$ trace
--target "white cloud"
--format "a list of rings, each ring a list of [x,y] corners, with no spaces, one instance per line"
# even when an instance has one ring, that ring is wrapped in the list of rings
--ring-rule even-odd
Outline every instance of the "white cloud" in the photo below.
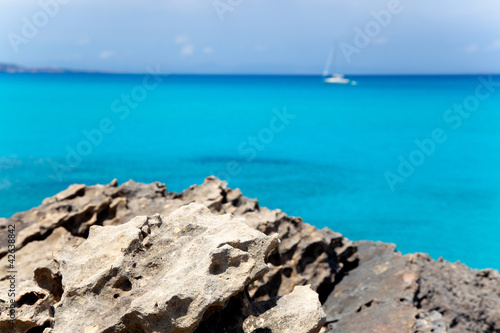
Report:
[[[195,46],[191,44],[187,44],[189,45],[184,45],[181,50],[180,54],[183,56],[189,56],[193,55]]]
[[[500,39],[496,39],[498,40],[493,41],[493,42],[485,48],[488,50],[500,50]]]
[[[108,50],[104,50],[106,51],[102,51],[99,55],[100,58],[102,59],[106,59],[112,57],[115,53],[114,51]]]
[[[379,37],[381,38],[377,38],[372,41],[374,43],[372,44],[381,45],[386,44],[388,40],[386,37]]]
[[[464,52],[469,53],[473,53],[477,52],[479,48],[477,44],[472,44],[468,46],[464,49]]]
[[[207,46],[203,49],[203,53],[208,54],[214,53],[213,52],[213,48],[209,46]]]
[[[180,35],[176,37],[175,42],[177,44],[184,44],[188,42],[189,42],[189,36],[187,35]]]

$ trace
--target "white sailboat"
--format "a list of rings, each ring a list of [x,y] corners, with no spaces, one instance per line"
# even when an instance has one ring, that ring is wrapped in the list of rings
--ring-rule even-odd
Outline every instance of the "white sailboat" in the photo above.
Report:
[[[356,84],[356,82],[344,77],[344,75],[342,74],[334,73],[330,76],[328,78],[328,72],[330,67],[334,61],[334,47],[332,47],[323,73],[325,83],[334,84],[346,84],[350,83],[354,85]]]
[[[324,79],[324,82],[327,83],[346,84],[350,82],[350,79],[344,78],[344,75],[342,74],[334,74],[330,77],[328,77]]]

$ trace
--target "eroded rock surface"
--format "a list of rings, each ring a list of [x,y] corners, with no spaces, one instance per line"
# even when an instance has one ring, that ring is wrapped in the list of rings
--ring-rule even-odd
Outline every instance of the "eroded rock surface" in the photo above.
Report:
[[[10,321],[7,310],[0,312],[0,333],[14,333],[37,332],[50,327],[53,314],[53,310],[52,306],[57,302],[54,295],[50,294],[48,291],[38,286],[31,281],[26,281],[15,288],[18,294],[15,305],[15,320],[13,325]]]
[[[269,331],[275,333],[293,333],[297,332],[310,333],[315,333],[319,332],[325,322],[325,314],[319,301],[317,293],[311,290],[309,286],[297,286],[291,293],[278,299],[275,306],[263,313],[257,316],[250,316],[243,322],[243,329],[245,333],[255,333]]]
[[[54,253],[64,247],[70,247],[77,246],[82,243],[85,239],[81,237],[74,236],[62,227],[58,227],[44,241],[32,241],[22,248],[16,251],[15,265],[17,273],[16,278],[18,284],[33,278],[33,274],[36,266],[51,258]],[[4,268],[8,266],[8,256],[4,256],[0,261],[0,266],[2,269],[0,272],[0,290],[6,290],[5,288],[9,274]]]
[[[403,266],[404,260],[401,255],[394,254],[394,246],[383,244],[363,243],[358,245],[358,254],[360,258],[360,265],[346,276],[330,295],[324,305],[330,332],[379,332],[390,333],[409,332],[415,321],[415,317],[418,311],[413,305],[414,292],[418,286],[417,281],[418,275]]]
[[[419,333],[500,332],[500,277],[498,272],[491,270],[475,271],[459,263],[452,263],[444,261],[434,261],[426,254],[414,254],[404,255],[394,251],[396,245],[370,242],[357,242],[359,259],[359,266],[351,271],[335,288],[324,305],[328,323],[329,332],[385,332],[389,333],[408,332]]]
[[[63,302],[63,269],[72,277],[71,271],[85,268],[62,265],[64,255],[57,261],[51,261],[58,248],[65,247],[64,253],[74,253],[72,247],[81,244],[89,235],[93,226],[121,226],[137,216],[160,214],[166,218],[178,209],[191,203],[206,205],[215,215],[231,213],[237,218],[244,218],[249,226],[268,235],[277,233],[282,242],[269,254],[268,273],[260,277],[227,300],[227,306],[210,306],[204,314],[197,332],[241,332],[242,323],[250,316],[258,318],[277,305],[276,299],[291,293],[295,287],[309,284],[316,291],[327,315],[327,322],[323,330],[334,332],[487,332],[491,333],[500,332],[500,278],[496,270],[477,271],[460,264],[433,260],[423,254],[402,255],[394,251],[395,245],[369,242],[353,242],[328,229],[319,230],[297,218],[288,216],[279,210],[271,210],[259,206],[257,200],[244,197],[240,191],[228,189],[225,183],[213,177],[208,177],[202,185],[195,185],[180,193],[168,192],[162,183],[142,184],[130,181],[118,186],[116,180],[107,185],[84,186],[75,185],[43,202],[40,206],[5,219],[0,218],[0,232],[6,232],[8,224],[16,224],[18,253],[16,259],[21,268],[18,278],[19,287],[17,332],[41,331],[51,325],[65,311],[56,311]],[[2,270],[0,279],[0,332],[13,332],[4,327],[7,277]],[[101,293],[109,289],[108,283],[128,289],[126,280],[117,282],[118,273],[105,283]],[[127,299],[130,291],[114,288],[113,300]],[[214,257],[232,258],[234,250],[222,247]],[[6,237],[2,237],[0,251],[1,265],[6,263]],[[77,310],[82,303],[65,298],[69,308]],[[131,269],[125,274],[133,286],[138,283],[127,275],[137,271]],[[38,262],[51,262],[34,270]],[[90,325],[87,333],[99,329]],[[130,317],[119,319],[126,322]],[[214,267],[214,271],[225,269]]]
[[[25,212],[18,213],[0,222],[0,227],[15,223],[18,231],[16,247],[21,248],[34,241],[47,239],[55,229],[62,227],[76,237],[87,237],[90,227],[94,225],[120,225],[137,216],[160,214],[165,216],[182,206],[193,202],[205,205],[215,214],[224,214],[229,213],[246,219],[250,226],[268,235],[277,233],[282,242],[270,256],[270,272],[250,287],[250,295],[262,300],[291,293],[295,286],[308,284],[322,295],[327,295],[333,288],[336,279],[340,279],[345,272],[356,265],[356,250],[354,244],[339,234],[327,229],[320,230],[304,222],[299,218],[290,217],[279,210],[271,210],[259,206],[257,200],[244,197],[239,189],[233,190],[227,188],[227,184],[214,177],[208,177],[201,186],[194,185],[180,193],[167,192],[165,185],[160,183],[143,184],[130,181],[118,186],[116,180],[107,185],[86,186],[82,185],[72,185],[66,190],[43,201],[42,205]],[[51,251],[42,251],[46,259],[50,259]],[[0,258],[6,254],[6,244],[0,251]]]
[[[243,220],[226,215],[214,216],[204,205],[190,204],[175,211],[167,217],[138,217],[121,226],[91,227],[88,239],[76,248],[67,247],[56,254],[53,262],[46,267],[36,268],[39,275],[43,269],[53,272],[55,266],[62,277],[61,286],[64,291],[60,300],[54,305],[51,333],[77,332],[193,332],[209,308],[222,309],[231,297],[241,292],[248,285],[267,271],[265,257],[279,243],[276,236],[270,237],[249,227]],[[32,304],[21,304],[21,311],[26,312],[50,304],[42,303],[48,297],[41,297]],[[39,293],[49,294],[48,290],[37,288]],[[18,321],[17,326],[21,327],[22,323]]]
[[[415,294],[415,306],[426,311],[435,311],[441,313],[450,333],[467,332],[500,332],[500,276],[498,271],[490,269],[484,270],[473,270],[461,263],[452,263],[442,260],[435,261],[426,254],[418,253],[405,255],[407,266],[419,275],[419,286]]]

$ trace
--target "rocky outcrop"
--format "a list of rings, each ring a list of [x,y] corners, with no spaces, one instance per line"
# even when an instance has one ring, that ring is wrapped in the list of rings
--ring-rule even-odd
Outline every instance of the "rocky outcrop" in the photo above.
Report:
[[[72,236],[65,228],[60,227],[55,229],[47,239],[40,241],[32,241],[22,248],[16,251],[16,279],[18,283],[29,280],[33,277],[33,273],[36,266],[52,257],[53,253],[64,247],[70,247],[79,245],[85,240],[84,238]],[[0,261],[0,266],[2,269],[0,272],[0,290],[6,290],[8,283],[7,277],[10,275],[4,268],[8,266],[8,257],[4,256]]]
[[[54,230],[44,241],[34,241],[29,243],[16,252],[15,268],[16,272],[15,281],[18,296],[16,306],[21,309],[16,313],[17,321],[15,327],[8,323],[7,310],[2,305],[9,306],[9,300],[7,290],[9,290],[11,284],[10,273],[4,268],[8,267],[8,257],[4,256],[0,261],[0,267],[2,268],[0,272],[0,332],[18,333],[25,332],[34,327],[50,327],[50,320],[51,306],[57,302],[60,298],[60,293],[55,290],[51,293],[35,284],[32,280],[34,276],[35,269],[40,263],[47,262],[52,256],[56,252],[63,248],[76,246],[80,244],[86,239],[73,236],[66,229],[59,227]],[[51,289],[44,281],[40,281],[43,286]],[[57,280],[58,276],[52,276],[51,281]]]
[[[55,307],[53,333],[76,332],[124,332],[128,331],[153,332],[191,332],[197,327],[206,311],[212,308],[223,308],[229,298],[241,292],[246,286],[266,272],[265,257],[278,243],[277,237],[269,237],[251,228],[239,219],[234,219],[227,215],[216,217],[203,205],[191,204],[175,211],[166,218],[157,215],[153,217],[138,217],[123,225],[91,228],[89,238],[79,247],[58,253],[53,261],[59,264],[64,292],[60,301]],[[74,313],[84,313],[87,315],[74,317]]]
[[[363,243],[358,245],[359,266],[348,274],[329,296],[324,305],[330,332],[409,332],[414,323],[418,311],[413,305],[414,290],[418,288],[418,275],[402,266],[404,260],[401,255],[394,255],[394,247],[383,244],[379,247]]]
[[[370,242],[357,242],[359,261],[359,266],[353,270],[337,285],[324,304],[327,317],[329,332],[379,332],[396,333],[400,332],[429,333],[449,332],[453,333],[466,332],[500,332],[500,277],[497,271],[489,270],[475,271],[459,263],[450,263],[442,260],[434,261],[426,254],[412,254],[404,255],[394,250],[396,245]]]
[[[159,183],[143,184],[130,181],[118,186],[116,180],[107,185],[86,186],[82,185],[73,185],[63,192],[44,200],[41,206],[15,215],[0,222],[0,229],[10,223],[15,224],[18,231],[16,247],[19,249],[34,241],[44,240],[56,229],[62,227],[75,237],[88,237],[90,227],[94,225],[120,225],[137,216],[159,214],[166,216],[180,207],[193,202],[205,205],[215,214],[231,214],[245,219],[250,226],[268,235],[277,233],[282,242],[271,254],[269,260],[270,272],[250,286],[250,294],[260,300],[288,294],[298,285],[310,284],[312,289],[325,296],[332,290],[336,280],[340,279],[349,269],[356,265],[355,247],[353,243],[329,229],[319,230],[297,218],[289,217],[279,210],[271,210],[259,206],[257,200],[244,197],[240,190],[227,189],[227,184],[214,177],[208,177],[201,186],[193,186],[180,193],[167,192],[165,185]],[[5,245],[0,251],[0,257],[5,256],[7,249]],[[44,259],[50,259],[51,252],[47,251]],[[20,259],[19,266],[23,266],[24,262]]]
[[[243,323],[243,332],[250,333],[269,331],[275,333],[294,333],[299,331],[305,333],[316,333],[320,331],[325,321],[325,314],[318,299],[318,295],[311,290],[309,286],[298,286],[289,294],[278,299],[275,306],[267,311],[257,316],[249,316]]]
[[[461,332],[500,332],[500,276],[498,271],[490,269],[484,270],[472,270],[468,267],[460,263],[451,263],[441,259],[436,261],[432,259],[426,254],[417,253],[405,255],[406,262],[409,268],[418,274],[419,280],[418,288],[415,293],[414,305],[419,309],[441,313],[450,333]]]
[[[88,239],[77,247],[65,247],[56,253],[53,260],[35,269],[34,282],[24,281],[20,296],[17,300],[18,316],[13,326],[3,312],[0,318],[0,329],[4,332],[23,332],[46,329],[50,333],[79,332],[93,333],[116,332],[193,332],[202,320],[206,312],[223,309],[230,298],[242,292],[251,282],[265,274],[268,269],[265,263],[266,256],[279,242],[276,235],[268,236],[249,227],[243,220],[226,215],[214,216],[205,206],[193,203],[178,209],[168,216],[138,217],[121,226],[91,227]],[[320,306],[320,315],[294,327],[309,332],[311,323],[319,327],[325,318]],[[297,305],[278,301],[277,308],[279,312],[297,314]],[[317,294],[311,290],[307,295],[313,301],[312,305],[318,307]]]
[[[236,234],[226,229],[227,235],[246,237],[240,231],[248,229],[272,237],[276,234],[281,241],[268,255],[266,274],[245,271],[247,279],[238,280],[219,302],[193,303],[196,299],[190,296],[188,303],[203,309],[192,326],[183,319],[178,322],[189,331],[204,332],[242,332],[244,326],[247,331],[264,332],[285,332],[287,323],[301,323],[301,328],[293,332],[315,332],[320,314],[317,310],[318,296],[308,295],[306,285],[318,293],[327,319],[322,331],[340,332],[500,332],[500,278],[497,271],[490,270],[476,271],[458,263],[454,264],[441,260],[435,261],[423,254],[402,255],[390,244],[367,242],[353,242],[328,229],[319,230],[298,218],[290,217],[280,211],[260,207],[257,200],[245,198],[239,190],[228,189],[225,183],[211,176],[202,185],[194,186],[180,193],[167,192],[165,185],[159,183],[143,184],[130,181],[119,186],[115,180],[109,184],[91,186],[75,185],[43,202],[41,206],[0,221],[0,231],[5,231],[8,224],[15,224],[18,231],[16,264],[20,269],[17,277],[21,293],[16,305],[18,309],[18,332],[41,332],[54,324],[53,332],[59,332],[56,324],[85,310],[93,315],[107,313],[106,320],[85,326],[90,322],[79,318],[70,323],[77,330],[83,327],[90,332],[98,332],[105,322],[113,323],[107,332],[133,332],[154,331],[154,321],[162,316],[148,319],[141,313],[152,310],[144,295],[148,289],[155,290],[154,297],[159,296],[159,290],[147,285],[137,289],[147,280],[141,271],[149,269],[145,262],[159,259],[147,257],[146,239],[152,240],[150,247],[161,258],[160,252],[175,245],[154,232],[166,227],[168,236],[169,225],[182,224],[189,204],[204,205],[214,214],[223,216],[208,219],[225,219],[238,226]],[[251,260],[263,264],[262,250],[255,259],[249,248],[231,242],[215,249],[198,252],[197,264],[206,268],[208,257],[222,263],[213,267],[213,272],[244,269]],[[100,270],[97,261],[90,260],[93,268],[84,266],[83,253],[90,253],[90,244],[98,245],[96,240],[113,248],[99,260],[109,264],[107,255],[118,260]],[[201,227],[189,228],[185,238],[179,237],[179,249],[189,247],[194,238],[206,244]],[[169,275],[171,287],[180,286],[184,277],[197,277],[211,282],[208,277],[195,275],[197,268],[191,266],[192,272],[188,270]],[[112,315],[89,301],[90,296],[109,306],[117,303],[123,316]],[[162,299],[163,315],[175,321],[175,314],[167,315],[168,299]],[[9,283],[7,274],[0,274],[0,287],[3,291]],[[6,246],[0,248],[1,265],[6,263]],[[298,309],[309,312],[312,320],[306,323]],[[183,303],[187,294],[179,293],[174,303]],[[185,315],[194,317],[190,305]],[[0,292],[0,304],[8,300]],[[130,308],[138,302],[146,308]],[[3,320],[0,324],[0,332],[6,332]],[[150,216],[139,221],[135,216]],[[121,237],[120,231],[133,238]],[[294,308],[290,305],[299,301],[300,305]],[[290,320],[279,321],[287,315]],[[199,291],[197,283],[191,287]],[[135,222],[143,225],[131,227]]]

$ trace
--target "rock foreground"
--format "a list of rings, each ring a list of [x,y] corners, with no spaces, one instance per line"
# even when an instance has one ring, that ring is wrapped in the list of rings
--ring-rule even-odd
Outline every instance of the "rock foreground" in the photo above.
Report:
[[[500,332],[500,276],[496,270],[473,270],[461,264],[432,259],[424,254],[402,255],[390,244],[361,241],[353,242],[328,229],[319,230],[298,218],[290,217],[280,211],[260,207],[257,201],[244,197],[240,191],[228,189],[225,183],[211,176],[202,185],[194,186],[180,193],[169,192],[161,183],[143,184],[130,181],[119,186],[116,181],[106,185],[73,185],[63,192],[44,200],[41,206],[0,221],[1,244],[0,255],[0,332],[42,332],[46,333],[73,332],[95,333],[102,332],[350,332]],[[9,224],[16,224],[16,317],[14,325],[9,322],[8,309],[10,298],[7,294],[10,284],[7,269],[7,228]]]

